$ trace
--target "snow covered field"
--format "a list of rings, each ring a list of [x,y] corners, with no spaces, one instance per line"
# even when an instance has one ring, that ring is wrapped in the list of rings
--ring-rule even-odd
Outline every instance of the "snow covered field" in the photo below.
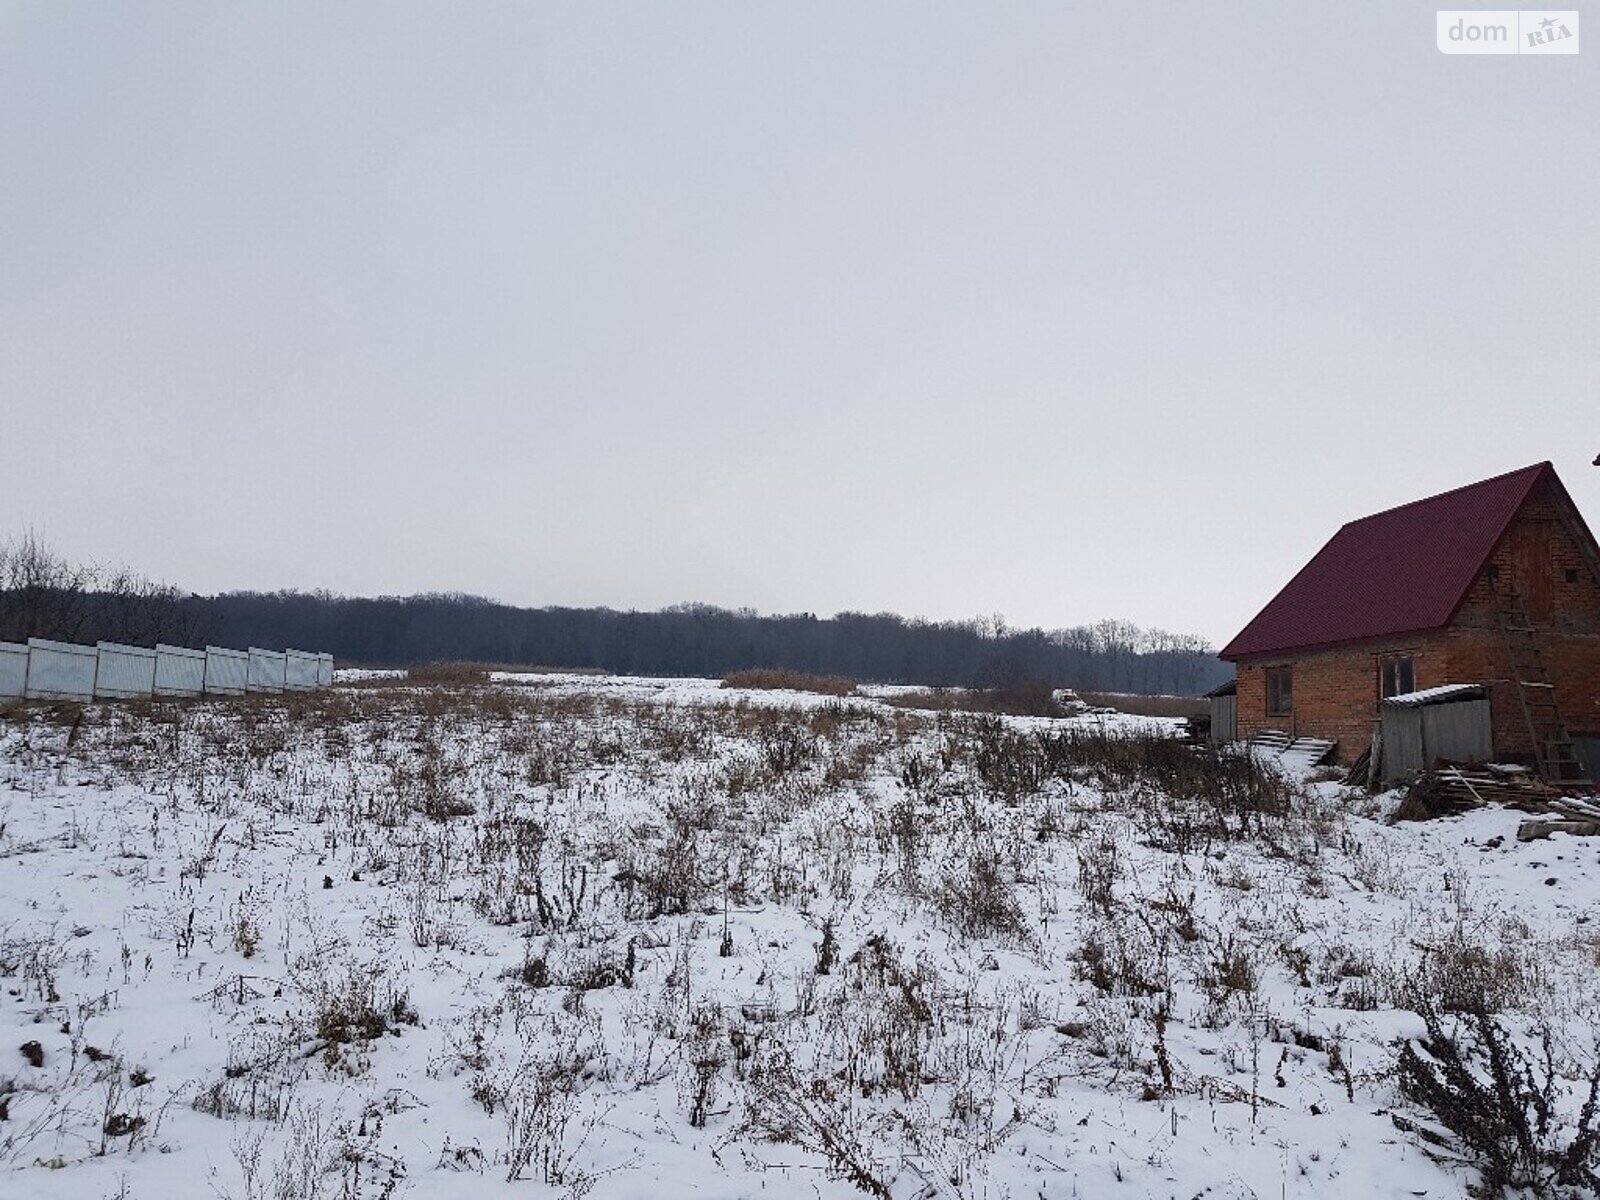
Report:
[[[1418,996],[1448,1011],[1481,1004],[1526,1046],[1537,1022],[1551,1029],[1555,1143],[1573,1135],[1600,1024],[1600,843],[1564,838],[1519,845],[1512,811],[1389,827],[1367,797],[1234,764],[1190,770],[1162,720],[943,717],[865,699],[722,690],[709,681],[535,675],[468,689],[415,689],[378,677],[310,695],[233,702],[18,709],[0,728],[0,1196],[45,1198],[574,1196],[617,1197],[1453,1197],[1477,1182],[1395,1084],[1399,1045],[1424,1032]]]

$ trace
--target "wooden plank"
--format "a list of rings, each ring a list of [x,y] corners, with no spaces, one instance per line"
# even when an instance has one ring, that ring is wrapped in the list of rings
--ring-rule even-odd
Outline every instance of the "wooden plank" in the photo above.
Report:
[[[1517,831],[1517,840],[1524,841],[1547,839],[1553,834],[1559,832],[1575,836],[1593,836],[1600,835],[1600,820],[1546,820],[1521,822]]]

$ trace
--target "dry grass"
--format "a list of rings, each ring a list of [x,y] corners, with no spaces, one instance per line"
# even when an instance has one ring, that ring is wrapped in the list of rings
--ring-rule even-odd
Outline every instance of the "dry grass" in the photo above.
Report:
[[[467,662],[437,662],[412,667],[407,670],[406,678],[409,683],[451,686],[465,686],[483,684],[488,681],[489,668],[486,664]]]
[[[27,708],[25,738],[9,727],[22,780],[57,778],[61,761],[82,777],[171,789],[159,805],[214,841],[182,842],[183,880],[240,870],[261,831],[302,821],[319,847],[339,831],[323,887],[381,880],[388,923],[373,936],[474,955],[502,930],[519,936],[522,961],[475,996],[429,1061],[449,1062],[488,1116],[512,1113],[500,1168],[536,1179],[554,1154],[575,1155],[614,1098],[658,1086],[664,1112],[675,1094],[691,1129],[711,1126],[814,1148],[866,1193],[889,1196],[881,1161],[903,1161],[876,1114],[910,1112],[947,1171],[980,1171],[1025,1101],[1010,1064],[1041,1062],[1041,1097],[1064,1080],[1107,1088],[1108,1104],[1213,1086],[1182,1025],[1193,1006],[1211,1054],[1255,1091],[1257,1045],[1287,984],[1273,947],[1300,977],[1291,1002],[1393,1008],[1398,981],[1411,979],[1443,1014],[1530,1010],[1566,978],[1535,955],[1424,927],[1395,939],[1395,965],[1357,945],[1320,952],[1318,927],[1248,887],[1260,865],[1301,892],[1354,862],[1345,827],[1313,827],[1312,798],[1257,762],[1146,732],[1117,737],[1093,727],[919,712],[844,698],[802,703],[725,692],[714,703],[670,704],[599,688],[423,686],[396,678],[372,686],[181,705]],[[361,952],[288,963],[296,992],[268,1059],[246,1040],[194,1106],[218,1118],[285,1121],[292,1088],[311,1068],[383,1081],[392,1036],[421,1037],[405,976],[369,960]],[[169,922],[182,955],[212,929],[264,974],[295,925],[264,897],[254,904],[186,902]],[[1445,1131],[1448,1113],[1484,1110],[1432,1030],[1418,1045],[1405,1097]],[[723,1003],[713,980],[733,969],[765,970],[774,926],[741,915],[785,914],[787,951],[816,961],[749,1002]],[[25,948],[0,925],[0,972],[45,1007],[69,950]],[[951,952],[899,948],[875,925],[933,923],[958,941]],[[1005,956],[1071,975],[1040,987],[999,973]],[[1384,1087],[1386,1044],[1356,1059],[1362,1088]],[[1330,1051],[1327,1067],[1353,1105],[1356,1087]],[[1568,957],[1593,963],[1600,943],[1585,932]],[[944,692],[951,709],[994,699],[982,693]],[[1548,1144],[1588,1154],[1585,1128]],[[67,729],[87,711],[75,744]]]
[[[722,687],[767,690],[780,690],[801,691],[836,696],[853,695],[856,689],[855,681],[841,676],[822,676],[776,668],[761,668],[731,672],[723,678]]]
[[[494,673],[546,675],[609,676],[614,673],[606,668],[592,667],[558,666],[546,665],[494,662],[477,664]]]
[[[888,703],[898,707],[937,711],[954,711],[1029,716],[1057,717],[1064,714],[1055,699],[1053,689],[1046,683],[1025,681],[996,688],[982,689],[943,688],[906,692],[883,698]]]
[[[882,698],[885,703],[901,708],[940,712],[973,711],[975,693],[959,688],[934,688],[893,694]]]
[[[1153,717],[1183,717],[1209,715],[1209,702],[1202,697],[1078,691],[1078,697],[1090,706],[1112,708],[1125,714]]]
[[[449,686],[463,686],[486,683],[490,673],[604,675],[610,673],[598,668],[564,668],[490,662],[446,661],[411,666],[406,672],[407,681],[414,684],[431,684]],[[393,684],[393,680],[380,680],[373,682]]]

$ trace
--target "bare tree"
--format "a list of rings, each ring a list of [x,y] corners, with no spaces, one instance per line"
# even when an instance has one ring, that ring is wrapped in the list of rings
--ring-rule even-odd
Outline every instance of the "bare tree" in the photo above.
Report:
[[[21,641],[33,636],[75,642],[109,640],[149,646],[160,640],[192,645],[204,638],[211,618],[203,607],[171,585],[156,583],[127,569],[72,562],[57,552],[37,531],[31,529],[17,537],[0,543],[0,640]]]
[[[72,564],[55,552],[36,531],[30,529],[15,539],[0,544],[0,638],[17,642],[31,636],[76,640],[90,620],[90,607],[87,597],[94,583],[95,568]]]

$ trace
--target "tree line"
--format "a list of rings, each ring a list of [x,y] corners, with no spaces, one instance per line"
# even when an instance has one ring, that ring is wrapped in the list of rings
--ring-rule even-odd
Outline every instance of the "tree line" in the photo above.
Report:
[[[355,599],[322,591],[238,592],[199,597],[127,572],[69,563],[32,534],[0,546],[0,641],[39,636],[71,641],[286,647],[331,652],[342,665],[400,666],[459,660],[517,665],[601,670],[621,674],[718,677],[740,669],[769,667],[869,681],[983,687],[1025,678],[1083,690],[1196,694],[1231,676],[1206,640],[1115,620],[1054,630],[1012,628],[1000,617],[938,622],[886,613],[760,615],[752,610],[688,604],[648,612],[590,608],[520,608],[461,593]]]
[[[1111,620],[1063,630],[1013,629],[997,618],[935,622],[888,613],[842,612],[828,619],[811,614],[761,615],[752,610],[688,604],[647,612],[589,608],[518,608],[463,594],[434,594],[405,597],[349,598],[321,593],[227,593],[206,601],[226,639],[239,644],[282,644],[329,650],[341,661],[387,666],[457,660],[603,670],[620,674],[719,677],[737,669],[770,667],[870,681],[952,686],[989,685],[1025,677],[1087,690],[1196,694],[1231,676],[1206,640]]]

